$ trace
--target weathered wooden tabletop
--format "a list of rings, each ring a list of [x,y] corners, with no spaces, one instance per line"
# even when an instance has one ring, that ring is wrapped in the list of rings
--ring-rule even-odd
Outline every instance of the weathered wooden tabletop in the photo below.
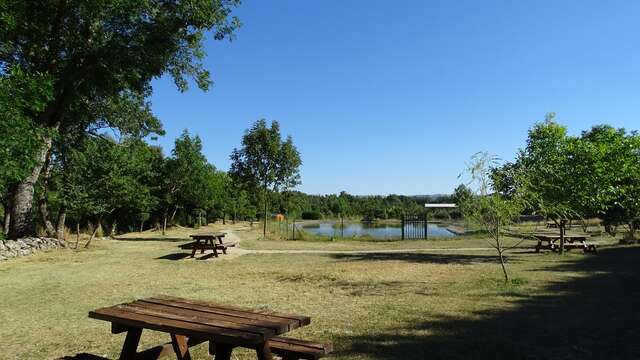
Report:
[[[165,296],[157,296],[91,311],[88,317],[111,322],[113,333],[128,332],[121,354],[121,359],[132,359],[142,357],[136,353],[141,331],[147,329],[171,334],[172,346],[179,359],[189,359],[188,348],[192,343],[210,342],[211,352],[215,351],[217,359],[228,359],[234,347],[244,347],[256,350],[259,359],[271,359],[268,344],[268,339],[287,332],[293,329],[310,324],[310,318],[306,316],[282,313],[265,310],[248,309],[209,302]]]

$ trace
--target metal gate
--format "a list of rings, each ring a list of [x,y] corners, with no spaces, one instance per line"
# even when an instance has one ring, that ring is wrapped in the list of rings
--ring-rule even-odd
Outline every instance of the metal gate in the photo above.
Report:
[[[428,239],[428,224],[427,213],[419,215],[404,215],[402,219],[402,223],[401,227],[402,231],[402,240],[409,239],[407,240],[418,239]]]

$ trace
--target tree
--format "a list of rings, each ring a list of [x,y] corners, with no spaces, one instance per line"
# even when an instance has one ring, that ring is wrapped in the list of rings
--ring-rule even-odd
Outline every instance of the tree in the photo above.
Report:
[[[626,225],[629,229],[629,237],[633,240],[640,213],[640,138],[636,132],[628,133],[623,129],[616,129],[607,125],[598,125],[576,137],[567,136],[565,128],[555,122],[555,114],[547,114],[545,122],[536,125],[530,130],[526,148],[520,152],[515,162],[506,164],[492,170],[492,177],[495,188],[502,194],[508,197],[517,192],[525,193],[529,200],[530,211],[544,215],[554,220],[559,225],[561,238],[560,251],[564,251],[564,235],[567,222],[575,218],[598,217],[602,219],[606,230],[613,234],[617,225]]]
[[[566,135],[566,128],[555,122],[555,113],[548,113],[544,122],[536,124],[529,132],[526,148],[520,151],[515,163],[505,165],[492,171],[493,180],[499,192],[509,197],[519,194],[527,198],[526,202],[533,212],[551,219],[557,224],[560,232],[560,253],[564,252],[564,237],[568,221],[581,215],[582,208],[577,197],[578,192],[576,181],[570,161],[569,152],[574,140]]]
[[[244,133],[241,149],[234,149],[230,157],[232,162],[230,174],[234,181],[244,188],[255,192],[260,191],[262,194],[264,223],[263,228],[263,235],[266,236],[266,225],[268,214],[268,200],[269,192],[285,191],[294,187],[300,183],[299,168],[301,164],[300,156],[290,136],[282,142],[279,124],[274,120],[269,128],[265,119],[260,119],[249,129]]]
[[[458,204],[465,202],[465,201],[473,196],[473,192],[469,187],[464,184],[460,184],[459,186],[454,189],[453,199],[457,205]]]
[[[11,222],[10,237],[14,238],[33,233],[31,216],[34,186],[50,153],[53,133],[76,127],[78,119],[68,113],[74,110],[75,115],[84,111],[90,118],[98,120],[100,115],[92,113],[94,103],[103,104],[128,94],[144,98],[151,94],[150,80],[169,73],[180,90],[187,90],[187,77],[193,78],[198,87],[206,90],[210,85],[209,75],[200,62],[204,55],[202,44],[206,30],[213,30],[213,37],[218,40],[230,37],[239,24],[238,19],[229,17],[232,10],[240,0],[202,1],[141,1],[137,0],[86,2],[56,0],[34,1],[8,0],[0,5],[0,76],[5,77],[9,70],[18,69],[30,79],[41,75],[51,83],[43,82],[40,90],[47,95],[43,104],[27,116],[34,127],[49,129],[38,137],[35,161],[28,171],[28,176],[18,182],[11,190]],[[103,120],[111,127],[119,131],[129,125],[116,123],[107,118]]]
[[[212,204],[214,195],[211,186],[211,175],[216,169],[209,164],[202,152],[202,142],[199,136],[191,136],[186,129],[181,136],[175,140],[175,145],[172,151],[172,157],[167,159],[163,171],[163,182],[162,186],[164,195],[162,199],[163,213],[163,236],[165,233],[170,211],[172,215],[170,219],[172,222],[178,209],[182,209],[188,214],[198,213],[200,219],[200,210],[209,208]]]
[[[40,155],[38,139],[44,135],[45,129],[36,126],[30,120],[32,114],[43,110],[48,100],[51,89],[51,81],[43,74],[27,75],[19,68],[13,67],[0,77],[0,129],[0,163],[2,167],[0,174],[0,196],[4,210],[3,232],[7,235],[11,218],[11,199],[10,194],[14,185],[21,182],[35,183],[38,177],[30,173],[30,169],[36,164]]]
[[[630,239],[634,238],[637,218],[640,214],[640,137],[634,133],[629,134],[623,129],[616,129],[607,125],[600,125],[582,133],[582,136],[574,141],[569,154],[572,170],[576,183],[575,192],[578,202],[582,205],[584,216],[599,217],[603,220],[606,229],[612,233],[617,225],[628,225]]]
[[[155,176],[154,159],[159,153],[140,140],[132,139],[127,139],[119,143],[112,140],[100,138],[92,138],[83,143],[82,148],[72,150],[69,163],[68,196],[65,202],[71,211],[79,215],[77,219],[84,218],[92,220],[95,224],[93,232],[90,239],[85,246],[89,246],[105,217],[118,212],[130,214],[134,218],[141,213],[149,212],[155,205],[157,201],[152,194],[152,190],[149,184]]]
[[[492,192],[491,169],[497,164],[497,159],[485,152],[481,152],[474,155],[467,167],[466,171],[471,177],[470,185],[475,187],[474,191],[466,196],[462,197],[459,205],[465,219],[475,224],[488,234],[490,238],[489,244],[497,251],[500,264],[505,278],[505,282],[509,282],[509,275],[506,268],[504,255],[506,251],[514,248],[523,241],[509,243],[504,234],[506,228],[515,222],[522,210],[524,203],[522,198],[518,195],[511,198],[506,197],[500,193]]]

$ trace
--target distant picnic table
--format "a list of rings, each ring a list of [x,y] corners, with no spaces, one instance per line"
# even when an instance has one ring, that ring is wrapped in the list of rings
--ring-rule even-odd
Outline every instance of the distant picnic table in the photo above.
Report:
[[[237,243],[233,242],[225,242],[224,239],[226,233],[222,232],[216,232],[218,233],[202,234],[195,234],[190,236],[194,241],[190,243],[179,246],[183,249],[192,249],[191,258],[195,257],[196,251],[201,250],[202,255],[207,249],[212,250],[215,257],[218,257],[218,250],[221,250],[224,254],[228,253],[225,251],[230,247],[235,247]]]
[[[209,341],[209,355],[215,355],[215,359],[229,360],[234,348],[241,347],[252,349],[256,351],[258,359],[272,359],[272,354],[278,355],[285,359],[316,359],[323,356],[332,350],[331,344],[287,338],[277,336],[297,328],[310,324],[310,318],[306,316],[269,311],[243,308],[202,301],[166,296],[157,296],[99,309],[90,312],[88,317],[111,322],[111,333],[127,333],[120,355],[121,360],[132,359],[155,359],[174,354],[178,360],[186,360],[191,359],[188,348]],[[170,333],[171,342],[139,352],[137,350],[141,334],[144,329]]]
[[[589,244],[587,241],[588,235],[572,235],[564,234],[565,243],[564,246],[566,250],[570,250],[576,248],[582,249],[585,252],[596,252],[596,244]],[[538,243],[536,247],[536,252],[540,252],[540,250],[545,249],[556,251],[560,248],[560,234],[544,233],[537,233],[531,235],[537,239]]]

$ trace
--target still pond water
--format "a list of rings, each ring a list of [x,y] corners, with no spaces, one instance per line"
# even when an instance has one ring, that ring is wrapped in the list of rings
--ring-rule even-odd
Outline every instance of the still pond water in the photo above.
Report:
[[[369,236],[375,239],[400,239],[402,235],[401,224],[381,224],[353,222],[344,222],[344,237],[365,236]],[[341,236],[340,222],[320,222],[322,223],[304,224],[297,225],[296,227],[306,232],[313,234],[322,236],[337,237]],[[456,235],[441,225],[437,224],[429,224],[427,232],[429,237],[452,237]]]

